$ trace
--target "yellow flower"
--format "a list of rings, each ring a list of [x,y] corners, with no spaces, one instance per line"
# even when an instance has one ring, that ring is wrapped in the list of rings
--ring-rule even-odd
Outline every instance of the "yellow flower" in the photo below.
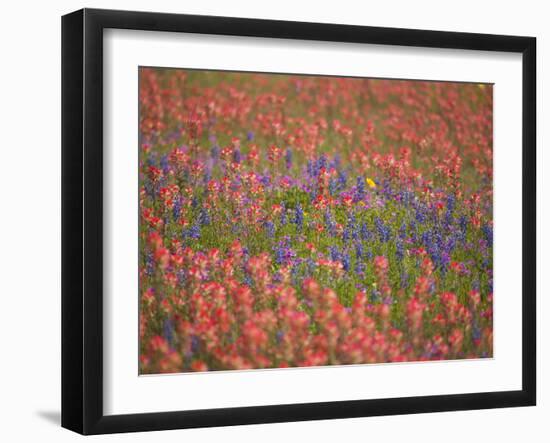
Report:
[[[368,177],[366,181],[370,188],[374,188],[376,187],[376,183],[370,178],[369,179]]]

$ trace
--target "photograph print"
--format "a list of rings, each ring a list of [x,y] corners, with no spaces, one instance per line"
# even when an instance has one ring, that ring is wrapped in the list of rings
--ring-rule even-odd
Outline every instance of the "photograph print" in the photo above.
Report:
[[[139,67],[139,237],[139,371],[140,375],[195,372],[493,358],[493,85],[481,83],[380,79]]]

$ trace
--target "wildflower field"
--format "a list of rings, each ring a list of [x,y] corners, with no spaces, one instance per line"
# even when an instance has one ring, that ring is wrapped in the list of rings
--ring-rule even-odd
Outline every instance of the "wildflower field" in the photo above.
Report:
[[[492,86],[484,84],[370,79],[140,68],[139,258],[140,298],[140,374],[151,374],[196,371],[336,365],[492,357],[493,334]]]

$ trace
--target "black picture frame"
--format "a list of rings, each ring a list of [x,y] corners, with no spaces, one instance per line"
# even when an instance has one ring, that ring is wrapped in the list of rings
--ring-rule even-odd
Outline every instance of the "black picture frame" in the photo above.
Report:
[[[310,420],[524,406],[536,405],[536,82],[536,38],[525,37],[371,27],[173,14],[83,9],[64,16],[62,20],[62,426],[82,434],[95,434]],[[103,31],[109,28],[308,40],[506,52],[522,54],[523,77],[522,118],[523,195],[522,268],[522,389],[516,391],[492,392],[315,403],[119,415],[103,415],[103,301],[102,297],[103,269]]]

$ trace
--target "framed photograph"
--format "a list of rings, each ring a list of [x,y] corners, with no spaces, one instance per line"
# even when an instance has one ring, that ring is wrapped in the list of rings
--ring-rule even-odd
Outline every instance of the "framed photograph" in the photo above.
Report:
[[[84,9],[62,17],[62,426],[83,434],[93,434],[523,406],[536,404],[536,259],[535,38],[236,18]]]

